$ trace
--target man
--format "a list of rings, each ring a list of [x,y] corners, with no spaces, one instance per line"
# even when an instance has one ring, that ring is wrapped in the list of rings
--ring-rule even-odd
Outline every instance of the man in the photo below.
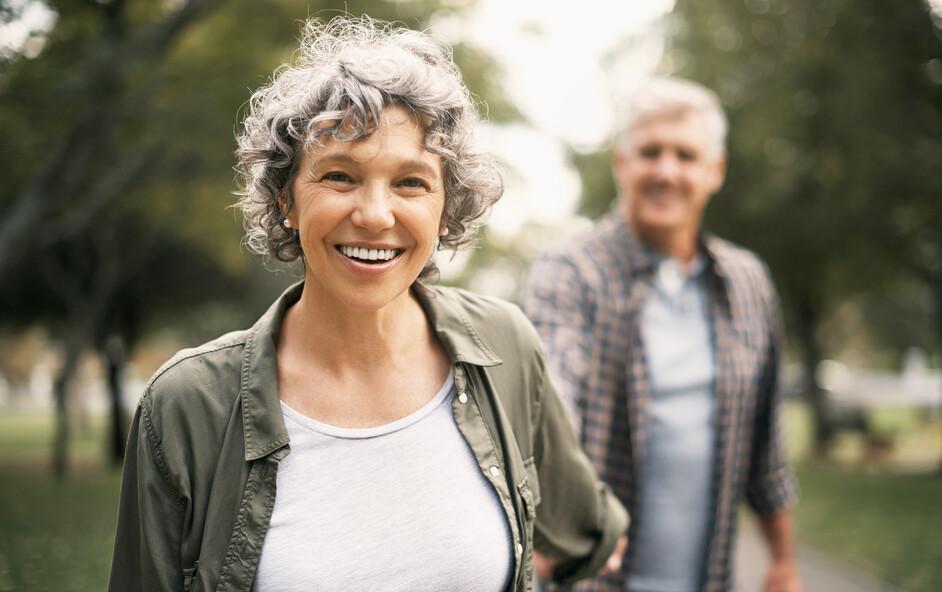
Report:
[[[614,151],[613,169],[620,195],[612,214],[585,239],[543,256],[532,265],[522,304],[544,341],[549,367],[571,412],[582,443],[600,475],[628,507],[632,517],[628,548],[621,571],[581,585],[580,590],[651,592],[729,591],[732,587],[731,566],[738,503],[743,497],[758,514],[772,557],[764,588],[768,592],[800,591],[789,508],[795,498],[795,484],[787,464],[778,425],[779,403],[776,382],[780,331],[776,294],[765,266],[752,252],[700,231],[704,208],[724,181],[726,120],[715,94],[697,84],[673,78],[657,78],[646,83],[631,98],[625,126]]]

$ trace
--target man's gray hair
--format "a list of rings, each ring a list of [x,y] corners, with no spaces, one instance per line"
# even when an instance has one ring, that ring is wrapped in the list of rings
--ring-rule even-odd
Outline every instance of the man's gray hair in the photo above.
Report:
[[[306,22],[295,64],[286,64],[277,70],[271,82],[253,94],[238,140],[237,159],[244,187],[237,205],[245,214],[246,242],[251,251],[289,263],[303,256],[295,232],[282,224],[293,205],[292,187],[305,149],[327,137],[340,142],[361,139],[373,134],[385,107],[400,106],[412,113],[425,128],[425,148],[442,158],[445,201],[443,219],[448,232],[441,240],[441,247],[455,249],[471,244],[475,232],[504,190],[499,169],[492,156],[478,147],[476,135],[481,119],[447,47],[424,34],[366,18],[338,17],[326,23],[314,18]],[[419,277],[424,277],[436,271],[431,260]],[[285,207],[278,200],[283,195]]]
[[[644,82],[629,96],[626,108],[622,112],[621,132],[617,140],[617,146],[621,149],[625,148],[633,133],[639,126],[659,117],[675,117],[691,112],[700,114],[710,136],[713,146],[719,155],[724,153],[728,126],[727,120],[719,99],[714,92],[699,84],[688,80],[674,77],[652,77]]]

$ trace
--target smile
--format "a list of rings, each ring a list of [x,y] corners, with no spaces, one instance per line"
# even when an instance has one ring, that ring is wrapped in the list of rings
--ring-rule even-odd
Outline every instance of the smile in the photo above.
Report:
[[[401,253],[402,249],[371,249],[338,245],[337,248],[341,253],[347,257],[361,262],[370,263],[384,263],[393,259]]]

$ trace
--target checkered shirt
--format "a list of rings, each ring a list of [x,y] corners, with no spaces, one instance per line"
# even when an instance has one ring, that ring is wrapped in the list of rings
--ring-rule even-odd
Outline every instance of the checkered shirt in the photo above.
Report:
[[[602,479],[609,483],[632,515],[628,550],[621,572],[582,583],[575,589],[587,591],[621,591],[633,561],[630,542],[638,528],[639,484],[644,477],[637,468],[644,465],[649,420],[650,378],[642,344],[640,316],[645,300],[652,291],[656,258],[615,214],[599,224],[589,237],[540,257],[532,264],[522,299],[523,308],[539,332],[547,352],[547,364],[585,450]],[[780,316],[775,291],[765,265],[751,252],[708,234],[701,237],[700,247],[707,264],[705,271],[715,359],[715,461],[712,480],[713,514],[700,589],[706,592],[728,591],[732,588],[731,565],[738,504],[743,497],[756,512],[763,516],[790,506],[796,497],[796,485],[786,459],[779,424],[779,394],[776,388],[780,329]]]

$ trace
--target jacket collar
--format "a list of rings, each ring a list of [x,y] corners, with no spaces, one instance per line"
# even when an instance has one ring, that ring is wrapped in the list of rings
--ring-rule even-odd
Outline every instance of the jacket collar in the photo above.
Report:
[[[276,345],[286,309],[299,300],[303,289],[303,281],[288,288],[271,306],[249,331],[246,340],[241,369],[240,393],[245,443],[245,460],[250,461],[263,457],[287,445],[290,439],[285,427],[277,389],[278,378]],[[413,291],[426,312],[432,326],[446,350],[452,364],[461,362],[482,366],[494,366],[502,363],[475,330],[459,305],[440,289],[427,287]]]
[[[457,302],[454,294],[437,287],[423,286],[412,291],[424,309],[432,327],[446,351],[452,364],[462,362],[484,367],[500,365],[502,361],[492,350],[476,330],[473,323],[469,320],[464,308]]]

